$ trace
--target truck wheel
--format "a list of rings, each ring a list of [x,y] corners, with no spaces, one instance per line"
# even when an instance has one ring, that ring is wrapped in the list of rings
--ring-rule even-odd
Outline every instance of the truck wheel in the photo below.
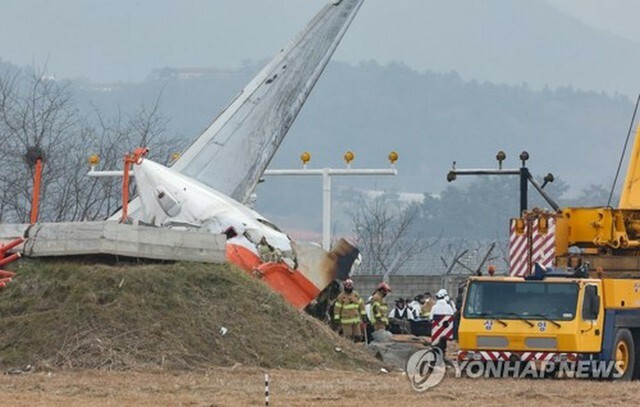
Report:
[[[616,362],[616,367],[618,367],[616,378],[623,381],[628,381],[632,379],[635,368],[635,361],[636,357],[635,352],[635,347],[632,334],[628,329],[618,329],[615,336],[614,345],[612,352],[612,358],[610,358]]]

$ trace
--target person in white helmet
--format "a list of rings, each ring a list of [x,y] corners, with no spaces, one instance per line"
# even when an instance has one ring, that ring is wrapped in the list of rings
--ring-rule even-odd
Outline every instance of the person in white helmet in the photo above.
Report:
[[[431,315],[443,315],[447,316],[455,314],[455,308],[451,302],[447,292],[445,289],[442,289],[437,292],[436,297],[436,302],[431,310]]]
[[[366,320],[365,306],[363,300],[360,296],[354,289],[354,285],[352,279],[346,279],[343,283],[344,290],[339,294],[334,306],[334,321],[341,324],[342,328],[342,334],[356,342],[360,341],[362,336],[361,327],[362,320]]]
[[[440,289],[436,294],[436,302],[433,307],[431,312],[432,322],[434,326],[439,323],[448,324],[453,323],[445,320],[444,318],[455,315],[455,311],[447,292],[445,289]],[[438,346],[443,352],[446,352],[447,342],[446,337],[440,336],[436,343],[433,343],[434,346]]]

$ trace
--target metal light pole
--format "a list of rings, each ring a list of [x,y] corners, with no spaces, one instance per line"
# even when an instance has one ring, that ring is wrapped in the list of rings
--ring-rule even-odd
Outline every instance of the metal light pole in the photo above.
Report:
[[[355,169],[351,168],[351,163],[355,157],[354,152],[348,151],[344,154],[344,158],[347,164],[347,168],[343,169],[324,168],[320,169],[308,169],[307,164],[311,158],[310,153],[306,152],[301,154],[300,158],[303,164],[303,169],[280,169],[266,170],[263,175],[284,176],[322,176],[323,188],[323,216],[322,239],[322,246],[326,251],[330,250],[331,238],[331,178],[334,176],[351,176],[358,175],[363,176],[386,175],[397,175],[397,169],[394,167],[399,155],[395,152],[391,152],[388,157],[391,164],[391,168],[385,169]]]
[[[541,186],[534,180],[529,170],[526,166],[526,162],[529,158],[529,154],[524,150],[519,156],[522,166],[518,169],[502,169],[502,162],[506,159],[506,155],[503,151],[499,151],[495,157],[499,164],[498,169],[456,169],[454,161],[453,167],[447,175],[447,181],[452,182],[460,175],[518,175],[520,180],[519,184],[520,188],[520,215],[528,209],[528,182],[531,183],[540,194],[555,211],[559,211],[559,206],[543,189],[546,184],[554,180],[554,176],[550,173],[545,176],[543,185]]]

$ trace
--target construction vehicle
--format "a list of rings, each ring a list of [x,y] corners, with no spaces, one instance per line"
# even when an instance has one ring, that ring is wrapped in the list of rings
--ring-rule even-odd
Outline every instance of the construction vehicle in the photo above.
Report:
[[[640,378],[640,182],[640,127],[636,138],[618,208],[606,207],[571,207],[551,211],[535,210],[523,212],[522,217],[511,220],[510,249],[510,275],[503,277],[471,277],[467,284],[459,330],[459,361],[502,361],[536,363],[571,361],[583,361],[593,365],[604,362],[616,365],[615,377],[624,380]]]

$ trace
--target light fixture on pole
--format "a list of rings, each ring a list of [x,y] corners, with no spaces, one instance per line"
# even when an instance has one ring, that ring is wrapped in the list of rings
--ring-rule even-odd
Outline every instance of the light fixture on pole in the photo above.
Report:
[[[351,151],[347,151],[343,157],[347,165],[345,169],[324,168],[320,169],[308,169],[307,165],[310,161],[311,155],[308,151],[301,154],[300,158],[303,164],[303,169],[279,169],[265,170],[264,176],[322,176],[323,188],[323,208],[322,247],[326,250],[330,250],[331,240],[331,178],[334,176],[352,176],[356,175],[365,176],[388,175],[397,175],[397,170],[395,164],[399,157],[397,152],[393,151],[387,156],[392,167],[385,169],[355,169],[351,168],[351,164],[355,158],[355,154]]]

